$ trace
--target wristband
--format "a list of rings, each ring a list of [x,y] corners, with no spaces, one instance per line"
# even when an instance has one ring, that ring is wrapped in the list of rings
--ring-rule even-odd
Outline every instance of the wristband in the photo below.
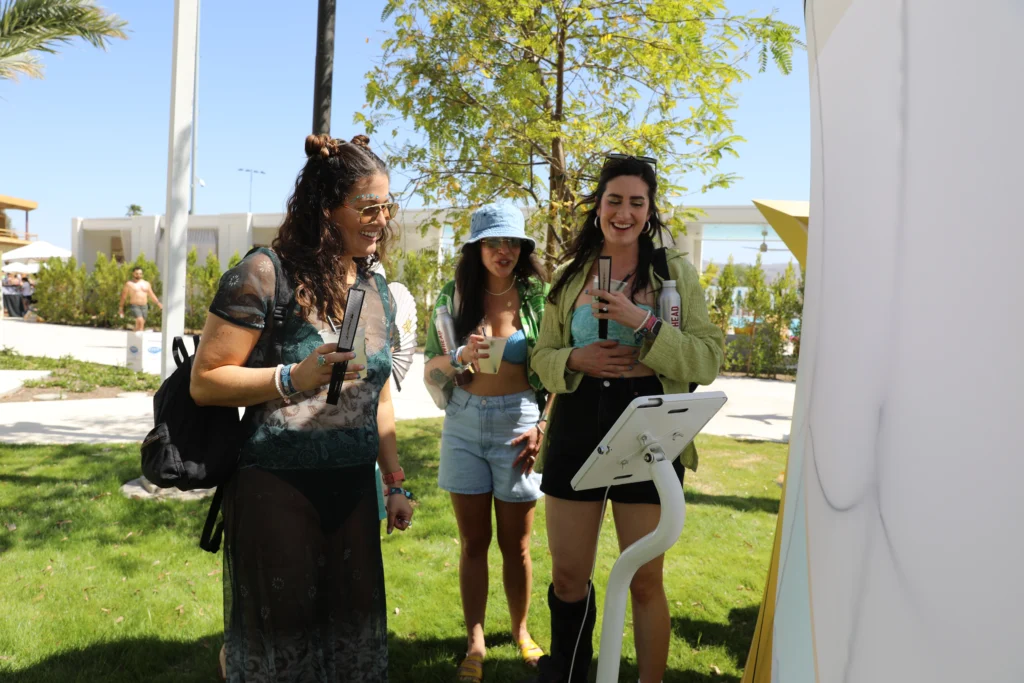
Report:
[[[284,392],[290,396],[291,395],[298,393],[291,380],[291,372],[295,364],[284,366],[281,371],[281,382]]]
[[[390,487],[389,490],[388,495],[402,495],[408,499],[412,499],[412,493],[400,487]]]
[[[643,333],[641,331],[646,327],[652,314],[650,311],[648,311],[643,321],[638,327],[633,330],[635,335]]]
[[[381,475],[383,483],[389,486],[393,486],[405,480],[404,470],[401,467],[394,472]]]
[[[291,402],[288,396],[283,389],[281,377],[284,365],[278,365],[275,370],[274,375],[274,384],[277,391],[286,404],[290,404]]]
[[[468,367],[461,363],[459,359],[466,346],[461,346],[450,353],[449,358],[451,366],[461,373],[463,371]]]

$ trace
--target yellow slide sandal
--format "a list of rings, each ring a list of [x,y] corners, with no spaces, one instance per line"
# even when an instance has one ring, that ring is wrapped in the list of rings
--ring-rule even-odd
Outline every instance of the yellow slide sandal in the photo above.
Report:
[[[519,648],[521,656],[526,663],[532,666],[536,666],[537,662],[544,654],[543,650],[540,647],[532,638],[529,637],[519,642]]]

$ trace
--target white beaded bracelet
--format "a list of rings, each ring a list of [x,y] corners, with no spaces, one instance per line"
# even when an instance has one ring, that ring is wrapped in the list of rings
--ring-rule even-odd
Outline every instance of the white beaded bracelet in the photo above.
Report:
[[[633,330],[634,334],[636,335],[640,334],[640,331],[646,326],[652,315],[652,312],[648,311],[642,323],[638,327]]]
[[[284,365],[282,364],[275,369],[274,380],[275,387],[281,397],[286,404],[290,404],[291,400],[290,399],[283,389],[281,379],[281,375]]]

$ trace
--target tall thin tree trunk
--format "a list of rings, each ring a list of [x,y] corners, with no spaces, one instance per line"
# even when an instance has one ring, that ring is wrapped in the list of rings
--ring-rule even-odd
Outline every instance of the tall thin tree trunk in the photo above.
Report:
[[[564,204],[567,198],[565,156],[562,137],[556,134],[552,141],[550,166],[549,189],[550,210],[547,235],[549,268],[553,263],[558,251],[559,237],[562,244],[567,243],[569,232],[562,219],[565,215]],[[558,23],[556,69],[556,90],[552,119],[558,128],[563,120],[564,94],[564,80],[566,29],[564,17],[559,17]]]
[[[330,134],[330,128],[335,37],[336,0],[318,0],[317,44],[315,70],[313,119],[313,134]]]

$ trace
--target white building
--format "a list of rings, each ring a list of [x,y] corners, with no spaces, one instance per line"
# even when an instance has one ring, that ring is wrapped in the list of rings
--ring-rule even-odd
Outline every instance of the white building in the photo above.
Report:
[[[136,216],[111,218],[73,218],[71,228],[71,249],[75,258],[91,270],[99,253],[131,262],[141,254],[161,264],[161,244],[165,223],[165,216]],[[284,217],[282,213],[195,215],[188,218],[188,248],[196,247],[201,263],[209,252],[215,253],[224,269],[234,253],[243,255],[253,246],[270,246]],[[693,207],[703,212],[699,219],[687,223],[686,234],[677,236],[675,247],[688,254],[699,271],[702,266],[702,244],[705,239],[714,239],[715,226],[750,226],[754,235],[769,226],[757,208],[753,204],[745,206],[715,206]],[[444,210],[417,209],[400,212],[396,218],[395,246],[405,251],[439,250],[454,246],[450,226],[445,230],[433,228],[423,236],[419,227],[434,214],[438,214],[439,222],[444,226]]]

